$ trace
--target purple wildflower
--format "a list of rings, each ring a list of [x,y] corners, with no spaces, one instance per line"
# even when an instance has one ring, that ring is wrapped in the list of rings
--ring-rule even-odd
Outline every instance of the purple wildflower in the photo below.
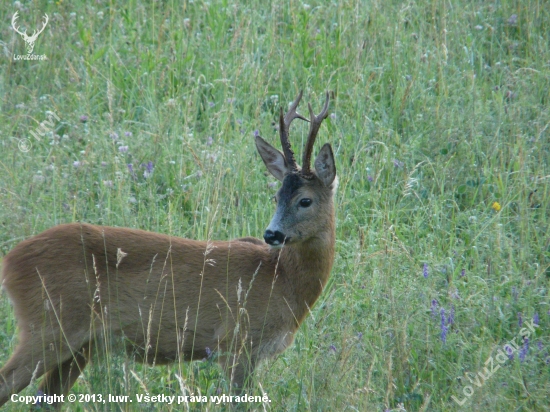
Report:
[[[540,320],[539,317],[538,313],[536,311],[533,317],[533,324],[535,325],[539,325]]]
[[[518,325],[521,329],[523,323],[522,314],[521,312],[518,312]]]
[[[211,107],[211,108],[215,106],[215,103],[213,102],[208,102],[209,107]]]
[[[444,344],[446,343],[447,332],[448,330],[446,325],[446,321],[445,312],[444,308],[441,308],[440,315],[441,313],[441,339]]]
[[[426,263],[424,263],[423,268],[423,274],[424,278],[428,278],[429,275],[428,270],[428,264]]]
[[[128,151],[128,146],[120,146],[118,149],[120,153],[127,153]]]
[[[213,138],[210,136],[208,136],[207,141],[207,146],[211,146],[213,143]]]
[[[101,167],[106,167],[108,165],[107,162],[103,161],[101,163]]]
[[[462,269],[460,275],[460,277],[464,277],[465,275],[465,269]]]
[[[541,351],[543,350],[543,345],[541,340],[540,339],[537,343],[538,350]]]
[[[79,161],[74,161],[73,163],[73,167],[78,168],[81,166],[81,162]]]
[[[334,344],[331,344],[329,348],[329,350],[335,353],[337,352],[337,350]]]
[[[367,179],[369,182],[373,182],[374,178],[370,175],[369,176],[368,174]]]
[[[513,360],[514,358],[514,354],[513,348],[509,345],[508,344],[504,346],[504,348],[510,360]]]
[[[42,402],[38,399],[44,399],[41,397],[45,395],[45,393],[43,391],[39,390],[37,392],[36,400],[37,399],[35,403],[34,402],[34,406],[41,407],[42,407]]]
[[[131,131],[127,131],[124,133],[125,137],[132,137],[132,135],[133,135]]]
[[[134,173],[133,164],[131,163],[130,162],[127,166],[129,171],[133,176]]]
[[[153,169],[154,169],[154,165],[152,161],[149,161],[145,166],[146,170],[150,173],[152,173]]]
[[[154,169],[154,165],[152,161],[149,161],[147,164],[141,165],[145,167],[144,176],[145,178],[149,178],[152,174]]]
[[[437,313],[438,303],[439,302],[435,299],[434,298],[431,302],[431,306],[432,316],[435,317]]]
[[[86,123],[88,120],[89,119],[87,115],[81,115],[79,119],[81,123]]]
[[[330,119],[333,120],[333,121],[337,119],[337,117],[336,113],[331,113],[330,115]]]
[[[210,358],[212,354],[212,352],[210,348],[209,347],[205,347],[205,351],[208,358]]]
[[[115,132],[114,132],[110,134],[110,136],[114,141],[115,139],[115,141],[119,139],[119,135]]]
[[[393,159],[393,163],[396,168],[401,168],[404,164],[404,163],[396,159]]]
[[[518,20],[518,18],[517,14],[512,14],[508,20],[508,24],[512,25],[516,25]]]
[[[455,310],[454,305],[451,305],[450,313],[448,318],[447,320],[447,324],[451,325],[455,324],[454,323]]]
[[[522,347],[519,352],[519,358],[521,362],[524,362],[525,359],[529,348],[529,340],[528,338],[524,338],[524,343]]]
[[[363,333],[361,332],[359,332],[357,336],[358,339],[361,340],[363,336]]]
[[[254,130],[253,133],[254,137],[258,137],[260,135],[259,130]]]

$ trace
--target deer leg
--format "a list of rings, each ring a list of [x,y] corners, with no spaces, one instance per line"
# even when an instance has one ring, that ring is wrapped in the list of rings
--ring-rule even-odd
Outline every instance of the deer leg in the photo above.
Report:
[[[39,387],[39,391],[47,395],[63,395],[67,394],[85,368],[91,356],[91,344],[86,344],[78,351],[74,353],[72,357],[63,362],[47,372]],[[54,402],[53,406],[57,408],[62,405]]]
[[[0,406],[7,402],[12,394],[19,392],[29,385],[32,379],[40,377],[44,372],[44,360],[33,357],[31,348],[21,343],[16,349],[14,353],[3,368],[0,371]]]
[[[233,389],[236,394],[240,394],[251,388],[253,382],[252,375],[254,371],[256,362],[255,360],[250,358],[248,354],[241,354],[239,357],[232,354],[228,354],[221,357],[219,361],[225,371]]]
[[[0,407],[9,400],[12,394],[18,393],[30,384],[32,380],[39,379],[45,372],[55,369],[63,368],[65,363],[67,363],[67,374],[63,373],[62,377],[76,375],[72,380],[71,385],[78,376],[76,371],[70,373],[70,366],[73,360],[76,360],[78,365],[80,360],[71,348],[82,348],[87,339],[83,336],[75,335],[71,341],[77,344],[68,344],[64,342],[55,346],[55,341],[52,337],[53,333],[50,332],[47,337],[40,343],[33,342],[33,337],[26,334],[20,335],[19,343],[13,354],[8,361],[0,371]],[[53,378],[47,378],[53,385],[56,380]],[[62,381],[60,378],[58,386],[62,387]],[[71,382],[70,378],[65,383]],[[50,342],[48,345],[42,342]]]

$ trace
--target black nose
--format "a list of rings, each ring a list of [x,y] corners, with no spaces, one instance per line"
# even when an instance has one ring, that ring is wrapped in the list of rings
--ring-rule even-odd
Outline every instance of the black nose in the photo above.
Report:
[[[265,242],[271,245],[278,245],[283,244],[284,240],[285,240],[285,236],[282,232],[278,231],[266,230],[264,234],[264,238]]]

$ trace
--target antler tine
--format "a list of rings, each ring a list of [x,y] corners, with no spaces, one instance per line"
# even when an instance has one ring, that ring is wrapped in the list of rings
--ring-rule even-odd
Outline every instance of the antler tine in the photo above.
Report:
[[[301,90],[296,98],[292,103],[289,109],[289,110],[284,117],[284,121],[287,128],[289,127],[291,122],[295,119],[298,118],[303,120],[309,122],[309,120],[298,113],[297,114],[296,110],[300,102],[303,95],[303,90]]]
[[[29,37],[33,40],[36,40],[38,37],[44,30],[49,20],[49,18],[47,14],[46,13],[43,17],[44,21],[45,20],[41,29],[39,30],[34,30],[33,35]]]
[[[298,171],[298,166],[295,160],[291,145],[288,139],[289,132],[289,128],[292,121],[297,118],[307,121],[309,121],[301,115],[296,112],[296,110],[299,104],[303,94],[303,90],[301,90],[298,95],[296,99],[292,102],[291,106],[288,112],[283,116],[283,107],[280,108],[280,115],[279,124],[280,138],[285,158],[288,164],[293,171]]]
[[[37,36],[43,32],[49,21],[49,17],[46,13],[43,17],[44,21],[45,20],[42,27],[36,34]]]
[[[20,32],[17,26],[16,28],[16,23],[19,16],[18,15],[18,11],[16,11],[13,16],[12,19],[12,26],[14,29],[18,34],[22,35],[26,34],[26,29],[24,33]]]
[[[318,131],[322,122],[328,115],[329,95],[327,91],[324,107],[319,115],[315,116],[312,109],[311,104],[308,104],[311,120],[309,133],[304,152],[303,157],[302,169],[302,173],[305,177],[311,174],[310,164],[311,162],[311,156],[313,149],[314,144]]]

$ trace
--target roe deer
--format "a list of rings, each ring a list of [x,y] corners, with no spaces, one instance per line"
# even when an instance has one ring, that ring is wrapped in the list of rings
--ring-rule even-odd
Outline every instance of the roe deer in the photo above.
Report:
[[[18,344],[11,357],[0,371],[0,406],[43,374],[40,390],[47,395],[60,395],[68,392],[88,362],[91,345],[108,337],[123,337],[130,354],[142,362],[157,364],[205,358],[213,351],[228,374],[228,380],[237,391],[242,391],[258,361],[284,351],[293,341],[296,332],[326,285],[333,264],[335,244],[335,218],[333,198],[337,185],[336,169],[330,143],[324,145],[314,163],[314,171],[310,167],[313,145],[322,122],[328,115],[329,94],[320,115],[315,116],[309,104],[310,127],[303,155],[303,169],[297,165],[288,138],[289,126],[296,117],[308,121],[295,111],[302,97],[301,91],[285,116],[281,107],[279,129],[284,155],[260,137],[256,137],[256,146],[269,172],[283,184],[276,195],[276,212],[264,234],[265,242],[254,238],[244,238],[231,241],[196,241],[133,229],[96,226],[80,223],[58,225],[20,243],[4,258],[2,284],[13,305],[18,325]]]

